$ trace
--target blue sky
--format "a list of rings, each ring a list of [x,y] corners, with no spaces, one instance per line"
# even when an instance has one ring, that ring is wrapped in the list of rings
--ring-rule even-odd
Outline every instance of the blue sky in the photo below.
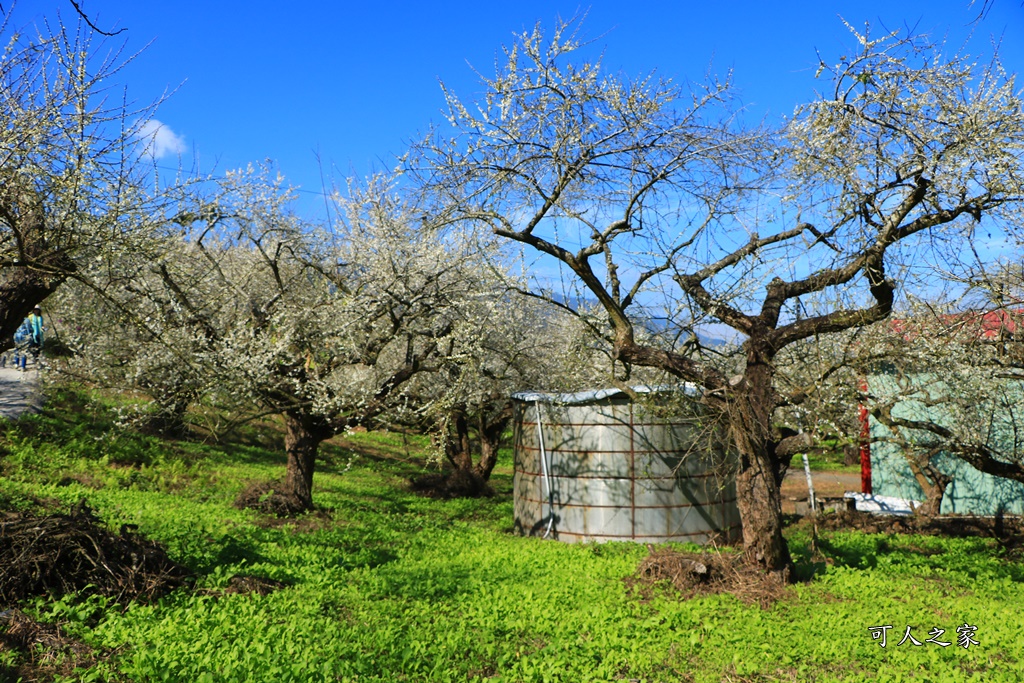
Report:
[[[155,115],[169,134],[162,164],[176,166],[178,149],[186,166],[197,163],[203,172],[218,173],[264,159],[273,159],[289,180],[306,191],[302,204],[310,213],[322,206],[316,194],[321,188],[320,158],[325,176],[336,179],[390,167],[405,143],[441,118],[440,78],[466,98],[478,90],[471,66],[491,74],[496,53],[518,31],[586,10],[585,32],[604,50],[606,67],[632,75],[655,71],[674,78],[699,80],[708,69],[721,74],[732,68],[740,97],[751,117],[776,120],[813,95],[816,49],[831,62],[852,42],[838,15],[857,25],[897,28],[906,24],[959,45],[973,28],[975,51],[986,50],[991,36],[1002,37],[1005,63],[1012,71],[1024,71],[1024,9],[1018,0],[997,0],[983,22],[969,26],[980,10],[965,0],[894,2],[725,2],[713,7],[707,2],[598,1],[585,6],[574,2],[297,2],[287,8],[262,0],[155,3],[136,0],[80,0],[80,5],[102,29],[126,28],[111,44],[126,40],[129,51],[146,48],[118,78],[135,101],[146,102],[174,90]],[[75,14],[69,0],[21,0],[13,10],[13,25],[24,27],[56,12],[73,21]],[[12,12],[10,0],[0,0],[5,12]]]

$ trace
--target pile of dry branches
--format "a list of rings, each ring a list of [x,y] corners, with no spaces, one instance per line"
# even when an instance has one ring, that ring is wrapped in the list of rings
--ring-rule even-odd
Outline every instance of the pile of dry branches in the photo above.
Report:
[[[158,544],[140,537],[126,524],[117,535],[104,528],[82,500],[68,515],[59,514],[40,516],[25,513],[0,516],[0,606],[12,605],[31,596],[70,593],[86,590],[112,597],[118,602],[153,599],[181,585],[190,576],[186,569],[172,561]]]
[[[96,663],[96,654],[85,644],[66,635],[59,625],[39,623],[18,609],[0,610],[0,652],[13,651],[19,655],[17,662],[9,665],[0,665],[0,681],[10,680],[31,683],[38,681],[53,681],[56,677],[69,678],[74,675],[76,668],[89,668]]]
[[[785,595],[785,584],[777,574],[769,573],[747,562],[742,553],[725,553],[714,551],[690,553],[654,549],[640,564],[635,574],[628,582],[642,591],[660,583],[669,583],[686,598],[707,594],[731,593],[747,604],[758,604],[763,608],[769,607]]]

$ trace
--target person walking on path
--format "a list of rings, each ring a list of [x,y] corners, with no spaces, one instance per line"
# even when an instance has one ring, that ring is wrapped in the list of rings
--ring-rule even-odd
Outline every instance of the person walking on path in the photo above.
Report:
[[[15,334],[16,348],[14,358],[16,366],[12,369],[6,368],[6,353],[0,353],[0,420],[13,420],[28,412],[38,412],[42,406],[43,398],[40,390],[38,373],[23,372],[28,369],[26,363],[29,352],[35,357],[37,364],[44,340],[41,308],[37,305]]]
[[[44,326],[41,307],[37,304],[27,319],[30,328],[29,349],[37,365],[43,347],[44,337]]]
[[[41,307],[37,305],[14,334],[15,350],[13,358],[15,369],[26,370],[28,357],[30,354],[38,367],[44,340],[44,326]],[[7,364],[3,362],[0,366]]]

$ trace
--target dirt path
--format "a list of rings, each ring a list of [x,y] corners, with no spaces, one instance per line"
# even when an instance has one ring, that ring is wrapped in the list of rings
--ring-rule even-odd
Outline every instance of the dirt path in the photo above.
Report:
[[[861,474],[857,472],[812,471],[812,477],[816,498],[840,498],[848,491],[857,492],[861,491]],[[808,500],[808,489],[805,475],[802,465],[788,470],[781,487],[783,513],[794,513],[796,500],[804,501]]]
[[[0,368],[0,419],[15,419],[25,412],[38,412],[42,405],[42,396],[39,386],[38,373],[34,368],[23,372],[9,368]]]

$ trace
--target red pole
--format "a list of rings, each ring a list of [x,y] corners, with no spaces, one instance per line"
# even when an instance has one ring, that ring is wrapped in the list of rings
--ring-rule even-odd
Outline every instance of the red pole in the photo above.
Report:
[[[860,450],[861,479],[862,493],[867,494],[872,494],[872,486],[870,448],[870,428],[867,408],[862,401],[859,405],[859,418],[861,426],[859,452]],[[866,379],[862,378],[859,384],[859,388],[863,395],[867,394],[868,388]]]

